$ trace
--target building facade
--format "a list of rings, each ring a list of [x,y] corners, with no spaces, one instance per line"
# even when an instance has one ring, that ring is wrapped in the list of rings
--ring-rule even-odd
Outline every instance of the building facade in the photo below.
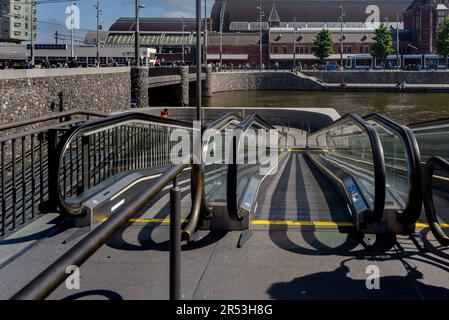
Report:
[[[411,31],[413,35],[412,43],[416,51],[426,54],[427,53],[435,53],[435,42],[441,23],[449,18],[449,0],[415,0],[404,13],[404,18],[405,28]]]
[[[13,42],[18,43],[24,41],[30,41],[32,36],[34,39],[36,35],[36,0],[30,0],[25,1],[21,0],[0,0],[0,41],[7,42]]]

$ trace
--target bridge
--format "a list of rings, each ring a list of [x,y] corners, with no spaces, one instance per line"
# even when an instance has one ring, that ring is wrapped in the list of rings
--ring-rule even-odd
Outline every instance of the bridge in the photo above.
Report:
[[[203,110],[203,128],[191,126],[195,115],[191,108],[170,110],[171,119],[157,118],[158,110],[149,109],[112,115],[75,111],[2,126],[1,150],[0,293],[1,299],[74,299],[87,298],[134,299],[449,299],[448,260],[449,186],[448,119],[404,126],[378,114],[341,116],[333,110],[212,108]],[[80,266],[81,286],[79,291],[69,291],[64,284],[67,266]],[[374,272],[379,272],[379,287],[367,288],[367,277]],[[178,147],[182,139],[189,148],[181,152]]]

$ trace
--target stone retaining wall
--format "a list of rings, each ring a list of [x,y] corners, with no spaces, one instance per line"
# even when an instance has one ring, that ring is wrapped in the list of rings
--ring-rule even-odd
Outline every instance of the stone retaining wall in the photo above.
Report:
[[[449,71],[418,71],[414,72],[412,71],[408,72],[386,71],[349,71],[337,72],[315,71],[303,72],[307,75],[316,77],[328,83],[340,83],[343,81],[347,83],[358,83],[389,84],[401,82],[406,82],[410,84],[449,84]]]
[[[0,123],[6,123],[35,118],[56,112],[69,111],[75,109],[108,113],[127,109],[130,105],[131,95],[131,79],[129,67],[121,68],[104,68],[98,69],[94,68],[84,69],[12,70],[0,70]]]
[[[290,72],[284,72],[280,71],[278,72],[236,72],[228,73],[226,72],[212,73],[210,81],[210,93],[230,91],[263,90],[320,90],[322,87],[313,81]]]

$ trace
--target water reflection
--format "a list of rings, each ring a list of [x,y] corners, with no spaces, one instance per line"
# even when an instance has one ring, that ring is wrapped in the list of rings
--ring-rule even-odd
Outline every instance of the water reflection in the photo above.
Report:
[[[217,93],[210,98],[204,99],[204,105],[207,107],[228,107],[232,106],[245,107],[274,107],[335,108],[340,114],[351,113],[355,113],[362,116],[375,112],[388,116],[403,124],[406,124],[445,117],[449,117],[449,102],[448,95],[443,93],[361,93],[349,92],[345,93],[331,92],[311,92],[289,91],[239,91],[235,92]]]

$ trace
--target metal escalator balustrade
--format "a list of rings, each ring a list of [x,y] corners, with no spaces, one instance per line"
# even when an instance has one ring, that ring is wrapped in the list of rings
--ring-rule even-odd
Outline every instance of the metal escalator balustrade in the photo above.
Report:
[[[449,161],[441,157],[432,157],[426,160],[428,161],[424,167],[423,189],[424,199],[424,204],[427,220],[430,228],[436,239],[444,246],[449,246],[449,236],[443,231],[442,224],[438,216],[442,208],[436,206],[435,201],[434,193],[441,192],[445,194],[449,191],[448,183],[449,179]],[[442,177],[446,178],[444,185],[442,185]],[[445,211],[449,210],[446,206]],[[437,171],[439,175],[436,175]]]
[[[241,220],[253,213],[259,187],[264,178],[270,174],[274,174],[278,167],[279,160],[287,153],[287,134],[279,131],[274,127],[258,115],[254,114],[249,116],[240,124],[234,130],[231,149],[231,160],[228,167],[227,204],[230,218],[236,220]]]
[[[422,181],[421,158],[417,141],[412,131],[408,127],[399,125],[392,120],[384,116],[377,114],[373,114],[363,118],[376,129],[383,148],[385,160],[386,178],[387,202],[386,209],[396,210],[396,215],[399,222],[406,223],[415,223],[420,219],[422,204]]]
[[[409,125],[417,139],[423,162],[423,192],[425,215],[430,228],[436,239],[444,246],[449,246],[449,239],[448,234],[444,232],[449,225],[449,119],[441,119],[430,121]]]
[[[67,133],[64,140],[58,145],[57,173],[55,177],[56,181],[51,182],[57,186],[57,204],[63,215],[75,217],[85,215],[87,210],[84,204],[88,199],[134,173],[138,173],[127,181],[128,185],[141,183],[149,174],[162,173],[163,169],[172,164],[173,148],[178,142],[171,140],[171,133],[176,129],[188,130],[190,137],[191,152],[192,148],[193,130],[192,124],[173,120],[164,119],[140,113],[128,113],[83,123]],[[120,188],[111,188],[109,192],[121,192]],[[109,199],[115,194],[107,194],[104,199]],[[112,208],[117,209],[120,203],[115,204]],[[150,169],[159,169],[155,171]]]
[[[332,181],[349,205],[357,226],[370,222],[377,223],[381,222],[384,213],[386,193],[385,189],[386,181],[384,155],[381,143],[376,131],[371,125],[361,118],[355,115],[346,115],[328,127],[309,135],[307,154],[328,178]]]

